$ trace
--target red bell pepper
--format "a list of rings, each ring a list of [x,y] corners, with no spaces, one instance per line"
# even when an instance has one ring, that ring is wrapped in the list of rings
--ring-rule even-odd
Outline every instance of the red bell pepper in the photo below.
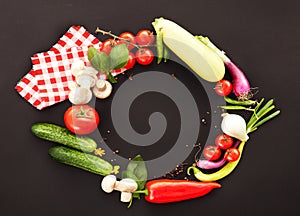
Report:
[[[145,198],[146,201],[153,203],[162,203],[177,202],[203,196],[207,194],[215,188],[219,188],[222,186],[218,183],[214,182],[200,182],[184,180],[178,180],[161,179],[157,180],[148,181],[145,186],[147,192]]]

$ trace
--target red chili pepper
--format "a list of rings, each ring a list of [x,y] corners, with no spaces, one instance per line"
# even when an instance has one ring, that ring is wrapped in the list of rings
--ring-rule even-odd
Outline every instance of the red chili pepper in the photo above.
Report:
[[[147,182],[146,187],[148,193],[145,197],[145,200],[152,203],[162,203],[177,202],[203,196],[207,194],[215,188],[219,188],[222,186],[218,183],[214,182],[201,182],[182,180],[178,180],[160,179]]]

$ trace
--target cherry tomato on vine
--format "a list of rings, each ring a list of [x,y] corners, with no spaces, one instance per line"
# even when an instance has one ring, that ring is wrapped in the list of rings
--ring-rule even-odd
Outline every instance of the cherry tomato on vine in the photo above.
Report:
[[[217,94],[221,96],[226,96],[230,94],[233,88],[232,83],[227,80],[223,80],[225,79],[218,81],[214,89]]]
[[[221,134],[217,136],[215,140],[215,142],[216,146],[217,146],[221,149],[227,149],[231,147],[233,143],[233,138],[230,136],[226,134]]]
[[[140,45],[152,45],[154,43],[155,37],[151,31],[149,30],[141,30],[137,33],[136,38],[136,42]]]
[[[136,47],[132,44],[136,44],[135,36],[132,33],[128,32],[124,32],[118,37],[123,38],[118,41],[120,42],[118,43],[122,44],[126,44],[128,49],[129,50],[131,50]],[[126,41],[122,40],[123,39],[127,40]]]
[[[115,40],[110,38],[110,39],[105,40],[102,44],[100,50],[101,52],[105,52],[108,56],[109,55],[112,48],[119,44],[119,42]]]
[[[131,52],[129,52],[128,61],[126,65],[123,67],[126,69],[134,68],[132,67],[134,66],[136,61],[135,58],[136,58],[134,54]]]
[[[221,154],[221,149],[217,146],[206,146],[203,151],[203,155],[205,158],[206,159],[210,161],[214,161],[220,158]]]
[[[88,105],[76,105],[69,108],[68,108],[64,114],[64,122],[67,129],[76,134],[82,135],[92,133],[97,127],[99,123],[100,119],[98,114],[96,110],[95,109]]]
[[[235,161],[239,158],[240,154],[239,150],[236,148],[230,148],[228,149],[227,149],[224,155],[224,157],[227,161],[231,162]]]
[[[150,49],[146,48],[140,48],[136,53],[136,60],[139,64],[144,65],[148,65],[152,62],[154,58],[154,54],[153,53]]]

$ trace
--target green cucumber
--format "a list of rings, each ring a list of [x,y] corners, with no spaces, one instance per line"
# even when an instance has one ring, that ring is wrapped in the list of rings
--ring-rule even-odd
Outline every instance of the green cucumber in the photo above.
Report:
[[[54,124],[46,123],[37,123],[33,125],[31,129],[34,134],[38,137],[43,139],[61,144],[76,149],[86,152],[93,152],[97,147],[97,143],[92,139],[88,137],[84,136],[78,136],[72,133],[67,129]]]
[[[67,147],[61,146],[55,146],[50,148],[48,152],[51,157],[55,160],[59,162],[79,168],[88,171],[92,173],[99,174],[104,176],[108,175],[112,173],[114,169],[112,165],[108,162],[96,156],[77,151]]]

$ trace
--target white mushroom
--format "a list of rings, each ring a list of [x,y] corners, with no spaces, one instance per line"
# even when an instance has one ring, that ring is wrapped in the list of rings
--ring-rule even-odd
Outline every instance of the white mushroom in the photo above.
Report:
[[[77,87],[70,91],[69,96],[69,100],[72,104],[79,105],[88,103],[92,98],[92,94],[91,90],[83,87]]]
[[[94,86],[96,82],[96,78],[95,74],[94,76],[87,75],[89,74],[82,73],[81,75],[76,76],[76,81],[79,86],[90,89],[90,88]]]
[[[96,84],[93,89],[93,92],[96,97],[100,99],[104,99],[108,97],[111,93],[112,91],[112,87],[111,83],[107,82],[109,81],[98,79],[100,80],[97,80]]]
[[[70,90],[74,90],[75,88],[79,87],[77,83],[74,81],[72,81],[68,83],[68,87]]]
[[[114,190],[120,191],[121,193],[121,199],[120,197],[121,202],[130,202],[132,198],[132,193],[138,189],[138,185],[137,185],[136,181],[130,178],[125,178],[120,181],[117,181],[115,175],[109,175],[104,177],[101,183],[101,189],[107,193],[111,193]]]
[[[82,72],[85,68],[85,65],[83,61],[81,60],[76,60],[72,63],[71,68],[71,70],[73,75],[76,76]]]
[[[106,192],[106,193],[110,193],[114,190],[116,182],[117,182],[116,176],[112,175],[108,175],[104,177],[101,183],[101,186],[102,190]]]
[[[121,192],[121,194],[120,201],[123,202],[130,202],[132,198],[132,193],[128,192]]]
[[[131,193],[137,190],[138,186],[135,180],[134,180],[130,178],[125,178],[120,181],[117,181],[115,185],[115,188],[114,189],[121,192],[129,192]]]
[[[86,68],[85,66],[84,73],[84,74],[88,74],[92,76],[96,76],[98,73],[98,71],[92,67],[88,66]]]

